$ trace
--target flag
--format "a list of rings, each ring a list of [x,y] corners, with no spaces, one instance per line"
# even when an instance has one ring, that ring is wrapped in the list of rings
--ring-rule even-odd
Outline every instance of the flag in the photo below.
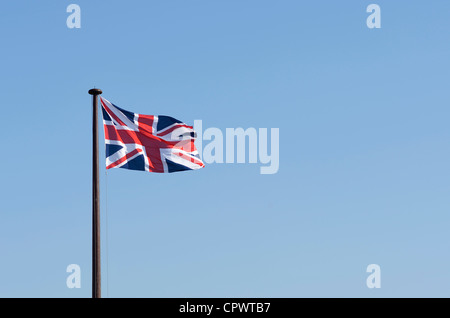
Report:
[[[134,113],[120,108],[100,96],[102,109],[106,150],[106,169],[117,168],[163,173],[200,169],[205,166],[200,158],[194,143],[196,136],[193,128],[174,118],[167,116],[146,115]]]

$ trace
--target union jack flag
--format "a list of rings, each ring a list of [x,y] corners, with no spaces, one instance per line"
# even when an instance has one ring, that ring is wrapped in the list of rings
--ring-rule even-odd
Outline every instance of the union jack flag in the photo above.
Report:
[[[196,136],[193,127],[189,126],[178,120],[168,116],[144,115],[135,113],[121,109],[104,98],[100,97],[102,108],[106,150],[106,169],[121,168],[161,173],[200,169],[205,166],[200,158],[194,144]]]

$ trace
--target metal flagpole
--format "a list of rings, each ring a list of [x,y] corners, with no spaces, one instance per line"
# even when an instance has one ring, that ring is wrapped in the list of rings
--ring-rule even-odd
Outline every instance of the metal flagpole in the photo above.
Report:
[[[89,90],[88,93],[93,96],[93,150],[92,191],[92,210],[93,214],[92,233],[92,298],[101,298],[101,273],[100,250],[100,209],[99,186],[99,176],[98,153],[98,95],[102,94],[102,90],[93,88]]]

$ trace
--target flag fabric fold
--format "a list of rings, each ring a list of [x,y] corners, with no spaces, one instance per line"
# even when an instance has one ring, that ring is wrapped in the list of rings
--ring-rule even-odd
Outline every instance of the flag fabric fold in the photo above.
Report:
[[[134,113],[120,108],[100,96],[102,109],[106,149],[106,169],[119,168],[161,173],[166,173],[189,170],[194,170],[205,167],[194,144],[196,134],[193,128],[174,118],[168,116],[146,115]]]

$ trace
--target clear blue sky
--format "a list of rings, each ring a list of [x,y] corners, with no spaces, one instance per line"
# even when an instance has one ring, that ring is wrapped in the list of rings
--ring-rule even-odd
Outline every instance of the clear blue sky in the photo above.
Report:
[[[91,98],[86,91],[95,86],[103,90],[103,96],[123,108],[140,113],[170,115],[189,124],[201,118],[204,128],[280,128],[280,169],[276,175],[259,175],[259,164],[211,164],[202,170],[171,174],[153,174],[112,168],[105,175],[104,150],[101,146],[101,176],[103,297],[450,297],[450,93],[450,29],[450,1],[279,1],[269,0],[77,1],[17,1],[3,2],[0,14],[0,102],[2,113],[1,137],[0,230],[0,297],[91,297]],[[381,265],[381,289],[366,288],[366,266],[373,263]],[[66,288],[66,267],[73,263],[81,265],[81,289]],[[81,29],[70,29],[66,27],[67,7],[71,2],[81,6]],[[381,29],[368,29],[366,7],[372,2],[381,6]]]

